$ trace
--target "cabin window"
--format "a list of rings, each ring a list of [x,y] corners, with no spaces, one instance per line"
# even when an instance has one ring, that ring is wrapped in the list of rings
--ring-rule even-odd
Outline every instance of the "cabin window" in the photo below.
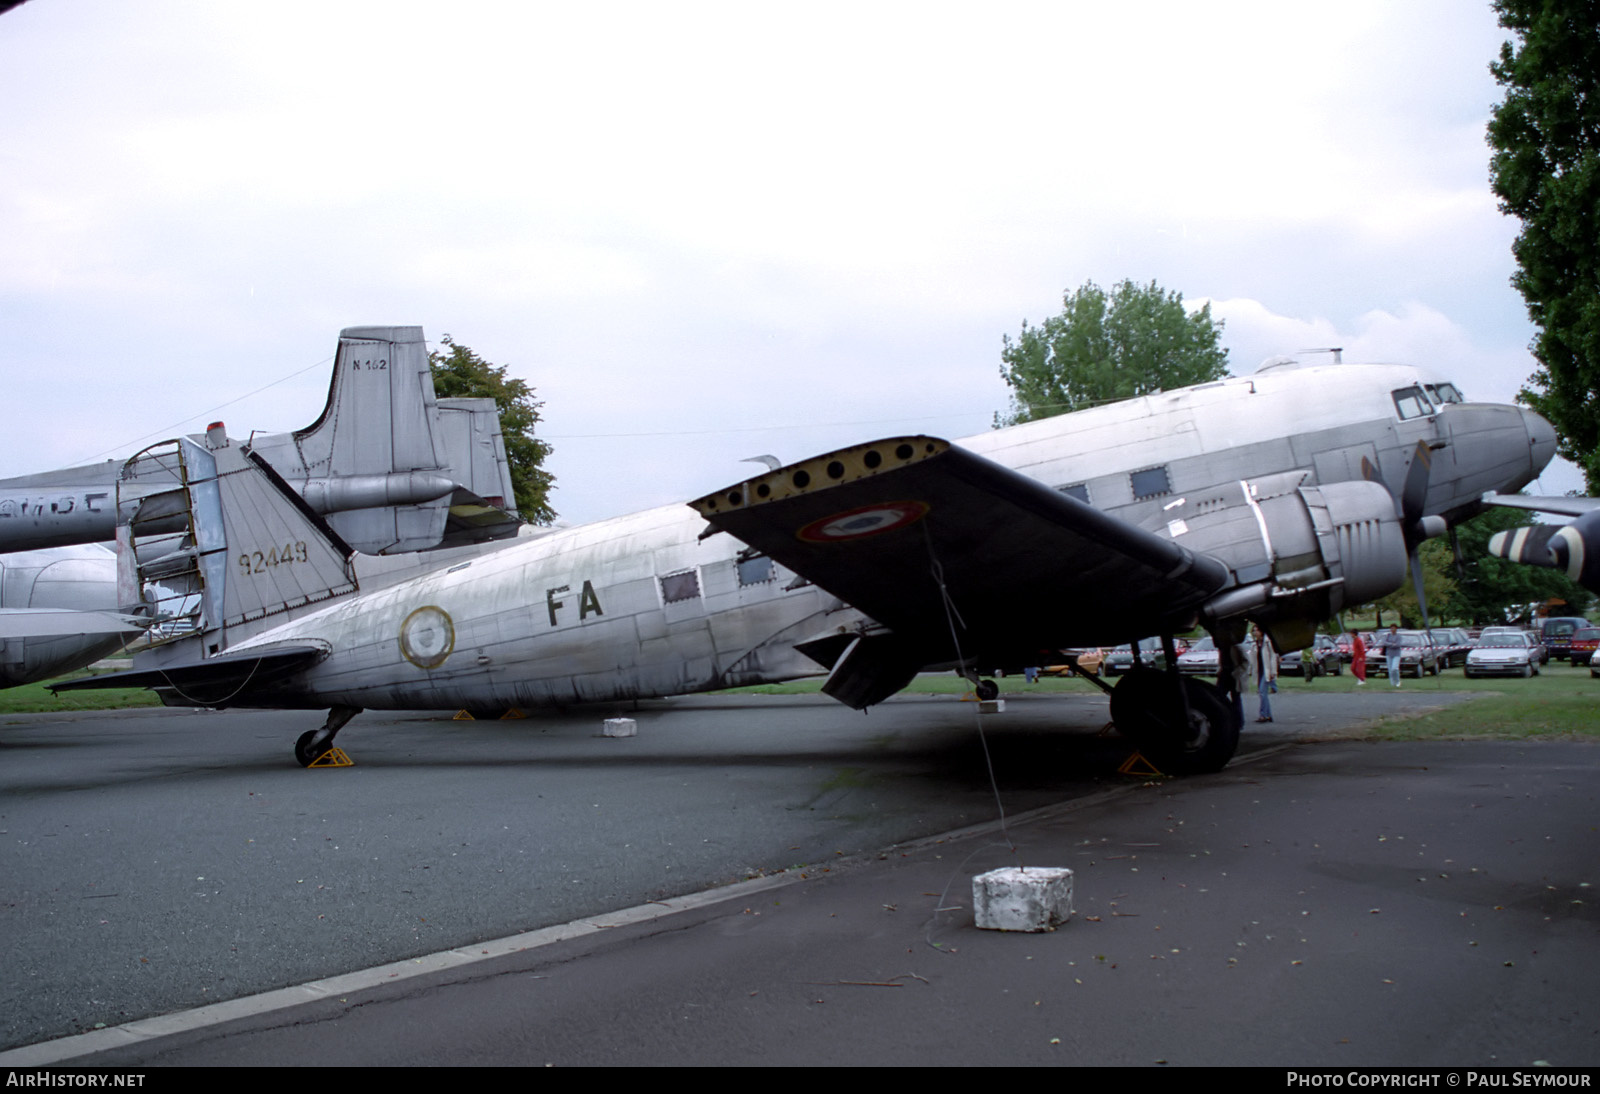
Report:
[[[691,570],[663,576],[661,582],[663,602],[669,604],[699,598],[701,594],[697,571]]]
[[[769,557],[762,555],[740,559],[737,563],[738,582],[741,587],[754,585],[772,581],[775,577],[773,560]]]
[[[1171,489],[1167,466],[1161,466],[1133,472],[1130,476],[1133,496],[1137,501],[1168,494]]]
[[[1068,485],[1058,486],[1057,490],[1088,505],[1090,499],[1086,482]]]
[[[1435,412],[1427,396],[1420,387],[1414,386],[1396,390],[1392,394],[1395,406],[1400,420],[1406,420],[1430,415]]]

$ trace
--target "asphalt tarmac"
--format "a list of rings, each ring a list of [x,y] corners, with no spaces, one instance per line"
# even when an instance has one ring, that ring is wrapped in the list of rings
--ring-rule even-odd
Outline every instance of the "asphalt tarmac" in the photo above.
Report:
[[[1452,698],[1428,688],[1335,695],[1289,691],[1270,733],[1251,732],[1240,760],[1219,776],[1157,784],[1116,775],[1121,743],[1098,735],[1104,701],[1023,695],[985,725],[1010,826],[1000,835],[970,705],[937,698],[900,698],[864,718],[818,698],[708,698],[645,703],[637,739],[600,739],[597,712],[493,724],[363,715],[340,740],[359,762],[347,771],[300,772],[286,754],[307,715],[158,713],[20,718],[1,728],[7,1048],[107,1026],[89,1038],[3,1053],[0,1063],[27,1064],[106,1048],[93,1063],[1450,1063],[1595,1063],[1597,942],[1589,875],[1600,862],[1593,747],[1581,744],[1318,744],[1247,758],[1254,751]],[[1052,935],[1014,935],[975,930],[967,887],[974,872],[1017,862],[1077,869],[1079,917]],[[148,1020],[222,999],[243,1000],[198,1019]],[[320,982],[258,1006],[256,992]],[[486,941],[589,918],[589,922],[500,943]],[[387,971],[327,979],[391,961]]]

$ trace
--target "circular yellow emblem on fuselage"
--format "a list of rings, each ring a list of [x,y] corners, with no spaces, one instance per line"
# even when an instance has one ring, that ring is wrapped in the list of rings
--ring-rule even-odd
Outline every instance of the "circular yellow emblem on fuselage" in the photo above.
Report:
[[[453,650],[455,638],[453,623],[448,613],[432,605],[419,608],[406,617],[400,628],[399,644],[403,657],[420,668],[429,669],[436,668],[444,662]]]

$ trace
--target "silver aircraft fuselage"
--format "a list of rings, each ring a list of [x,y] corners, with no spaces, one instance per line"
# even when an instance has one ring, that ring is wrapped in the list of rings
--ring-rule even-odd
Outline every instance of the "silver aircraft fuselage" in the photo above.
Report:
[[[825,670],[796,645],[873,626],[861,613],[724,533],[705,536],[706,522],[687,506],[678,504],[520,541],[421,576],[231,627],[220,646],[232,654],[298,643],[326,649],[323,659],[285,679],[238,696],[240,704],[291,707],[491,709],[678,694],[817,674]],[[1463,402],[1450,384],[1409,365],[1288,366],[986,433],[957,443],[1137,526],[1177,537],[1183,533],[1168,512],[1198,497],[1289,472],[1310,485],[1379,477],[1396,491],[1421,443],[1432,463],[1425,511],[1454,523],[1477,512],[1486,491],[1513,492],[1534,478],[1554,454],[1555,434],[1541,418],[1519,407]]]

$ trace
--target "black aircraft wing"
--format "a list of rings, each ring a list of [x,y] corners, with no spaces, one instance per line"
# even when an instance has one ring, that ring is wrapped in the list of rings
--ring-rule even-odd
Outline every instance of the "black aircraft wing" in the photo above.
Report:
[[[875,680],[850,693],[857,699],[902,686],[918,666],[965,658],[1020,664],[1044,648],[1115,643],[1189,627],[1200,605],[1228,582],[1228,570],[1219,560],[1188,551],[1166,538],[1129,524],[1023,475],[937,438],[913,435],[854,446],[765,473],[690,503],[718,531],[726,531],[869,615],[892,632],[870,655],[866,647],[843,654],[876,662]]]

